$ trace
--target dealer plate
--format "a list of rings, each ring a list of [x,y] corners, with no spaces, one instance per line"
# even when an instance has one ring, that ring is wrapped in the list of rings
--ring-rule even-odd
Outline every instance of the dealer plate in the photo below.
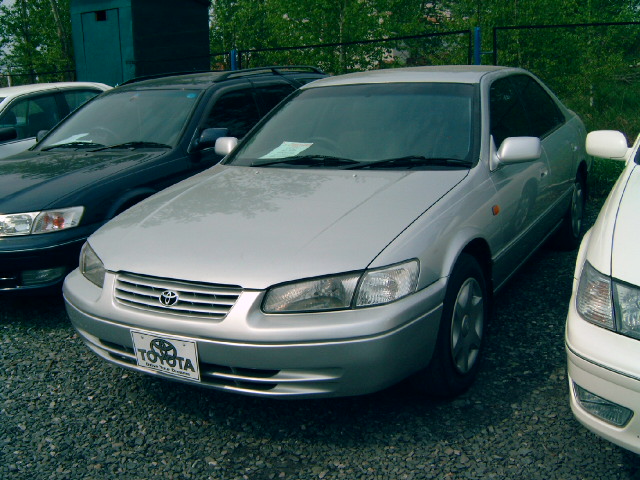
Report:
[[[200,382],[200,375],[196,342],[191,340],[147,332],[131,330],[131,333],[138,367],[151,372]]]

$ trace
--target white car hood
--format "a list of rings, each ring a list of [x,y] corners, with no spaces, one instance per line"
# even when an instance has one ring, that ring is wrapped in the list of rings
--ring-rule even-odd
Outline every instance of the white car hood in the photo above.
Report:
[[[620,202],[613,233],[611,267],[612,265],[612,276],[617,279],[640,286],[640,257],[636,254],[640,237],[640,168],[636,165],[631,173]]]
[[[245,288],[262,289],[277,283],[315,276],[363,269],[412,222],[465,177],[467,170],[426,171],[379,171],[305,170],[217,166],[150,198],[111,221],[90,238],[91,245],[110,271],[125,271],[153,276],[241,286]]]

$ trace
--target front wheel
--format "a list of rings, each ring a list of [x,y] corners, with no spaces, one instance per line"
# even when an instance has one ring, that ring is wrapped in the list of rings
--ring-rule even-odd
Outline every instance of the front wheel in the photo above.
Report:
[[[459,395],[468,389],[476,377],[483,348],[484,329],[490,313],[490,299],[485,275],[477,260],[472,255],[462,254],[455,265],[447,286],[436,346],[431,360],[426,369],[418,373],[414,378],[414,385],[420,390],[439,397],[453,397]]]
[[[586,182],[583,175],[579,174],[575,180],[572,193],[571,203],[562,221],[562,223],[553,240],[553,245],[560,250],[573,250],[579,246],[583,229],[583,223],[586,201]]]

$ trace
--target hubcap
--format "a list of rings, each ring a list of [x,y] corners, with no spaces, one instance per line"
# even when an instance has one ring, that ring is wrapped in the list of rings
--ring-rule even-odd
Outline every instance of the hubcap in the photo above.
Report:
[[[475,278],[468,278],[460,288],[454,306],[451,328],[451,351],[454,364],[458,372],[462,374],[469,372],[476,362],[480,348],[484,321],[484,301],[481,286]]]

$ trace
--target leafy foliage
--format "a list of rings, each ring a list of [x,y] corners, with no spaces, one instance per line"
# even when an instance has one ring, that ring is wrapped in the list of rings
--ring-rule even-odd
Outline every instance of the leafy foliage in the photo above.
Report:
[[[74,75],[74,64],[71,37],[70,11],[69,0],[15,0],[15,2],[4,2],[0,7],[0,54],[2,58],[2,67],[0,73],[12,76],[14,85],[54,80],[72,80]],[[7,78],[0,77],[0,86],[7,84]]]

